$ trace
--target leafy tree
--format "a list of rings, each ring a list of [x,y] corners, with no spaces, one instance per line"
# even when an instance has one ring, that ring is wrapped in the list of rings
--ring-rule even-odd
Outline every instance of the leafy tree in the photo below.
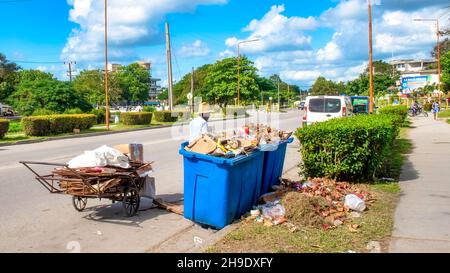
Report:
[[[74,79],[73,83],[73,87],[76,93],[83,98],[92,105],[104,105],[105,103],[104,75],[104,72],[100,70],[84,70]],[[117,82],[117,77],[114,73],[110,72],[108,75],[108,90],[109,102],[116,103],[122,100],[122,91],[119,86]]]
[[[143,102],[147,100],[149,95],[150,81],[151,76],[150,71],[144,68],[136,63],[135,63],[119,68],[116,75],[120,87],[123,91],[123,99],[130,103]]]
[[[389,64],[380,60],[373,63],[374,71],[374,76],[373,80],[374,84],[374,96],[381,96],[389,93],[396,84],[400,77],[400,73],[394,68]],[[369,67],[367,67],[363,73],[359,75],[357,79],[348,82],[345,87],[345,93],[348,95],[369,95],[370,90],[369,73]]]
[[[60,113],[64,112],[66,109],[79,108],[85,111],[89,111],[91,107],[87,102],[74,91],[71,83],[67,82],[61,82],[54,78],[52,74],[42,72],[38,70],[21,70],[19,74],[20,81],[10,99],[11,102],[16,109],[23,115],[30,115],[37,109],[45,109]]]
[[[449,51],[442,56],[441,57],[441,63],[442,75],[442,79],[443,89],[448,93],[450,90],[450,51]]]
[[[19,78],[17,72],[20,68],[17,64],[8,61],[6,57],[6,56],[1,53],[0,54],[0,101],[4,101],[6,99],[14,92],[15,86],[18,82]]]
[[[321,76],[317,78],[310,91],[311,95],[338,95],[344,91],[344,90],[340,89],[340,86],[336,83],[330,80],[328,80],[324,77]]]
[[[225,59],[218,61],[211,66],[208,74],[205,79],[206,83],[205,95],[205,99],[211,102],[216,102],[221,106],[226,106],[227,104],[234,103],[234,100],[237,96],[237,64],[238,66],[237,58],[225,58]],[[259,99],[259,89],[256,80],[256,69],[251,61],[245,57],[241,57],[240,64],[240,99],[242,104],[255,101]]]
[[[157,96],[157,99],[162,101],[167,100],[168,100],[168,89],[166,88],[162,88],[162,92]]]
[[[193,73],[188,73],[179,81],[174,85],[173,92],[174,100],[174,104],[182,104],[187,103],[187,94],[191,92],[191,74]],[[208,74],[209,70],[212,66],[211,64],[206,64],[194,70],[194,96],[198,96],[202,97],[206,96],[206,83],[205,79]]]

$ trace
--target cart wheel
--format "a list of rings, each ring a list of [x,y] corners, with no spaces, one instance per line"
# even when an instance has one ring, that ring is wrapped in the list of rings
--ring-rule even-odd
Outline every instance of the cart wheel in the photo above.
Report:
[[[137,212],[139,208],[140,202],[140,197],[138,192],[136,188],[130,187],[124,192],[124,195],[122,203],[123,203],[123,208],[126,214],[126,216],[130,217],[136,215]]]
[[[76,210],[80,212],[84,210],[87,204],[87,198],[85,198],[77,196],[73,196],[72,201],[73,205]]]

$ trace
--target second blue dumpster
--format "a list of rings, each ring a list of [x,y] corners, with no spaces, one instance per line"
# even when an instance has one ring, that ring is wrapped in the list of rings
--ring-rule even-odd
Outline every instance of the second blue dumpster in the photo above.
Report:
[[[265,151],[263,169],[263,173],[262,178],[260,195],[262,195],[271,191],[272,191],[272,186],[279,184],[279,178],[282,177],[287,147],[287,144],[293,142],[294,138],[290,138],[280,142],[278,146],[275,150],[271,151]]]
[[[255,205],[260,195],[262,173],[264,157],[264,153],[258,150],[248,155],[229,159],[190,152],[183,149],[189,144],[186,142],[181,145],[179,152],[184,158],[184,217],[198,223],[205,224],[220,229],[233,222],[233,220],[238,219]]]

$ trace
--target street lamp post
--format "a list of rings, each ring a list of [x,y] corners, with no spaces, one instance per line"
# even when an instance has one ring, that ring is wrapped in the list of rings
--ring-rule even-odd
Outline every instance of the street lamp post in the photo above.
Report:
[[[242,41],[237,43],[238,63],[238,71],[237,75],[238,79],[237,88],[237,104],[240,105],[240,58],[241,60],[240,53],[240,44],[252,42],[258,41],[261,39],[251,39],[253,40],[248,40]]]
[[[105,99],[106,117],[105,115],[106,121],[106,129],[109,130],[109,111],[108,90],[108,33],[107,24],[108,20],[107,15],[107,0],[105,0],[104,3],[104,20],[105,20],[104,24],[105,32],[104,30],[105,46],[105,85],[104,83],[105,89]]]
[[[440,39],[439,20],[440,18],[448,13],[448,11],[446,11],[446,12],[434,19],[424,19],[420,18],[418,19],[414,19],[414,21],[419,21],[434,22],[436,25],[436,29],[437,49],[437,60],[438,66],[437,70],[438,76],[439,99],[440,99],[441,95],[441,73],[440,54]],[[450,6],[449,6],[444,9],[449,9],[450,7]]]
[[[437,46],[437,62],[438,66],[437,70],[438,76],[438,87],[440,92],[441,90],[441,74],[440,55],[440,38],[439,23],[439,19],[414,19],[414,21],[419,21],[434,22],[436,25]],[[440,98],[440,93],[439,96]]]
[[[370,90],[369,109],[369,113],[373,113],[373,92],[374,88],[373,83],[373,62],[372,41],[372,21],[371,0],[368,1],[368,6],[369,32],[369,70]]]

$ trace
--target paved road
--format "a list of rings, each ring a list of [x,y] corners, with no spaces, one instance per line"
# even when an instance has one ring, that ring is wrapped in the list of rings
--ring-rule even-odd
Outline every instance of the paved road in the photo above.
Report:
[[[138,216],[130,218],[123,217],[120,203],[112,204],[107,200],[89,200],[87,210],[81,213],[75,211],[68,196],[50,194],[33,179],[33,175],[17,161],[24,160],[66,163],[70,159],[86,150],[94,149],[102,145],[112,145],[135,142],[144,144],[145,160],[154,162],[157,194],[164,199],[181,200],[183,191],[182,159],[178,152],[181,140],[187,137],[187,127],[166,128],[101,136],[62,140],[14,146],[0,147],[0,252],[68,252],[81,250],[83,252],[143,252],[192,226],[191,222],[184,219],[180,216],[157,209],[149,209],[141,211]],[[259,122],[268,122],[277,128],[293,130],[300,126],[300,111],[291,112],[273,116],[258,115]],[[209,124],[216,129],[236,127],[245,124],[245,119],[228,121],[213,122]],[[297,145],[290,145],[285,169],[291,168],[298,163]],[[44,167],[43,172],[50,170]]]
[[[410,130],[409,137],[412,141],[414,148],[412,152],[408,157],[404,165],[400,179],[402,194],[395,215],[393,236],[390,246],[390,252],[450,252],[450,170],[449,166],[450,158],[450,125],[442,121],[435,121],[431,117],[427,118],[415,118],[413,122],[414,129]]]

